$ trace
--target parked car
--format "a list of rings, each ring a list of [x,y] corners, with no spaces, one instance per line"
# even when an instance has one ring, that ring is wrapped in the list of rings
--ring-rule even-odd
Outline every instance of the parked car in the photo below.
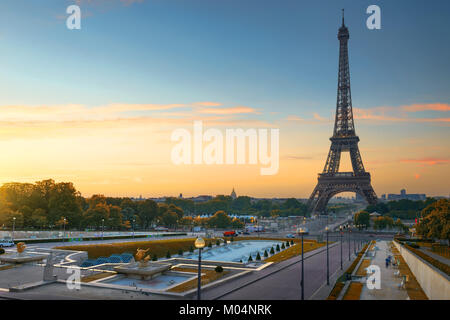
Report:
[[[223,234],[224,237],[230,237],[235,236],[237,235],[235,231],[225,231]]]
[[[14,246],[14,244],[13,240],[9,239],[0,239],[0,247],[10,247]]]

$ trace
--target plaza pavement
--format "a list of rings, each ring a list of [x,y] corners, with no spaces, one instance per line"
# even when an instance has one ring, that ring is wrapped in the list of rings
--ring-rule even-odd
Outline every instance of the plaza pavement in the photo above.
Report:
[[[370,289],[364,284],[360,297],[360,300],[410,300],[406,290],[398,287],[401,281],[401,277],[397,277],[393,274],[399,269],[393,267],[392,264],[388,267],[385,266],[385,260],[390,254],[393,258],[392,252],[391,252],[387,241],[377,241],[375,245],[377,248],[375,256],[371,261],[371,265],[376,265],[380,267],[381,279],[381,289]]]

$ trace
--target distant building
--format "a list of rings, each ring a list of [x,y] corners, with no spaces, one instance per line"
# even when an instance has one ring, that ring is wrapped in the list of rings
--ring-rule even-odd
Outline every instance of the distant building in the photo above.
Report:
[[[205,202],[210,200],[214,198],[213,197],[208,195],[200,195],[200,196],[189,198],[195,202]]]
[[[179,198],[183,198],[183,196],[181,192],[179,195]]]
[[[230,195],[233,200],[237,198],[237,196],[233,187],[231,194],[232,195]]]
[[[390,201],[402,200],[404,199],[416,201],[421,200],[426,200],[426,194],[407,194],[405,189],[400,190],[400,194],[388,194],[387,199]]]

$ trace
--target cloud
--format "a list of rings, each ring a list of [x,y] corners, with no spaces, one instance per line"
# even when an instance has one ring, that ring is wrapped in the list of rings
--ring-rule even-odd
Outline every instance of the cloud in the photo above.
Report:
[[[422,176],[420,174],[416,173],[414,177],[415,177],[416,181],[417,180]]]
[[[213,102],[197,102],[192,104],[193,106],[206,107],[210,107],[221,106],[222,104],[223,103]]]
[[[298,116],[294,115],[290,115],[284,120],[291,121],[304,121],[304,119]]]
[[[399,107],[404,111],[408,112],[429,111],[438,111],[445,112],[450,111],[450,105],[448,104],[439,103],[436,103],[432,104],[415,104],[407,106],[405,106]]]
[[[255,109],[250,107],[242,106],[235,106],[237,107],[223,108],[207,108],[199,109],[197,113],[208,114],[230,115],[232,114],[261,114]]]
[[[328,119],[321,117],[318,113],[314,113],[313,115],[314,119],[318,120],[319,121],[328,121]]]
[[[416,163],[422,166],[426,165],[430,166],[446,164],[450,163],[450,159],[446,159],[427,157],[428,158],[410,159],[401,159],[400,162],[407,163]]]
[[[432,104],[415,104],[396,107],[383,106],[365,109],[353,108],[354,114],[354,118],[360,120],[365,120],[389,122],[400,122],[423,123],[443,123],[445,124],[450,122],[450,117],[412,117],[409,115],[418,112],[450,112],[450,105],[442,103],[434,103]]]

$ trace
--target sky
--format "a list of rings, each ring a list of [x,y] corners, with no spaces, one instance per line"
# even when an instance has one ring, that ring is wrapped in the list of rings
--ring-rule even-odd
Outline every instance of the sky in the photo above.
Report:
[[[261,197],[309,197],[324,166],[333,129],[336,100],[339,43],[336,36],[341,22],[341,9],[345,7],[345,22],[350,31],[349,52],[352,93],[356,132],[360,138],[359,147],[366,170],[371,173],[373,186],[377,194],[406,192],[448,196],[450,192],[450,58],[450,2],[445,0],[349,1],[178,0],[3,0],[0,4],[0,182],[31,182],[51,178],[57,181],[72,181],[83,195],[140,196],[148,197],[209,194],[229,194],[234,186],[238,195]],[[173,164],[170,154],[176,143],[170,140],[172,132],[180,127],[192,131],[194,120],[202,120],[204,128],[216,128],[224,133],[227,128],[279,128],[280,145],[278,174],[262,176],[259,165]],[[66,8],[74,3],[81,8],[81,30],[71,30],[66,27]],[[368,30],[366,8],[373,3],[381,7],[381,30]],[[348,155],[343,154],[341,170],[348,171],[351,167]]]

